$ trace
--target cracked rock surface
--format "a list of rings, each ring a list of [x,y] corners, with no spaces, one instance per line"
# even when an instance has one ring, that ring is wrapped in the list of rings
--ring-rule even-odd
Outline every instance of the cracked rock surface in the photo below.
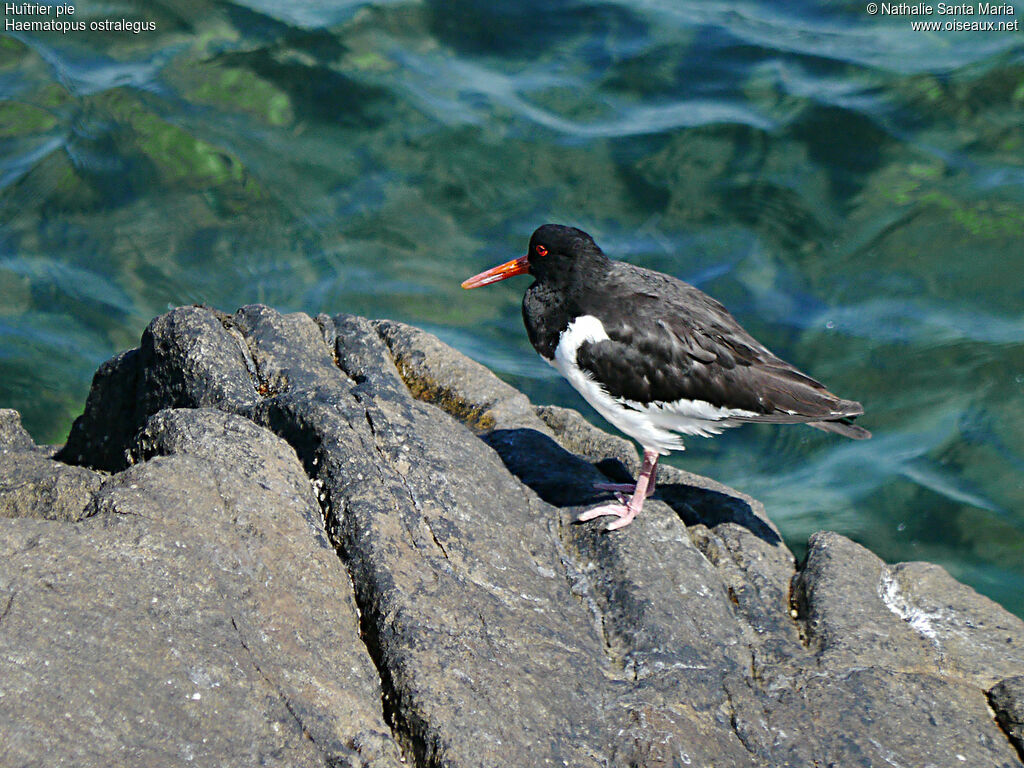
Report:
[[[572,410],[539,406],[431,335],[406,325],[345,315],[310,317],[250,305],[229,316],[199,306],[175,310],[152,321],[138,346],[99,367],[83,414],[56,457],[34,445],[11,412],[0,412],[0,723],[0,765],[36,765],[41,754],[70,765],[217,765],[434,766],[1020,766],[1024,623],[930,564],[889,565],[839,534],[817,533],[800,568],[759,503],[716,482],[666,466],[642,515],[623,532],[602,534],[600,522],[573,524],[577,512],[601,498],[593,482],[627,480],[638,464],[632,444],[596,429]]]

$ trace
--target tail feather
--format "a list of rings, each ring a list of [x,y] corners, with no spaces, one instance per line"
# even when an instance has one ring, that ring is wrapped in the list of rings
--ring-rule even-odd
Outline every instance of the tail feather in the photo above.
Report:
[[[825,421],[807,422],[807,425],[824,431],[838,434],[849,438],[858,440],[872,438],[871,432],[863,428],[852,423],[852,419],[841,419],[834,421]]]
[[[849,400],[839,400],[834,410],[842,413],[844,417],[855,417],[864,414],[864,408],[860,402]]]

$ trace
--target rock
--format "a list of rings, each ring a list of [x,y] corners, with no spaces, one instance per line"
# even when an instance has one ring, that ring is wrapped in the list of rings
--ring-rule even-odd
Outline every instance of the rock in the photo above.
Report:
[[[102,483],[102,476],[98,473],[82,467],[70,466],[50,458],[48,450],[37,446],[21,425],[20,416],[16,411],[3,408],[0,412],[0,517],[30,517],[58,520],[79,520],[94,512],[93,504],[95,496]]]
[[[176,309],[154,319],[143,333],[140,347],[120,354],[100,366],[95,375],[84,413],[73,424],[67,443],[56,457],[62,461],[108,471],[119,471],[127,466],[126,447],[152,414],[169,407],[194,408],[208,406],[244,413],[257,399],[256,386],[265,386],[240,334],[231,327],[230,319],[211,310],[192,307]],[[118,410],[107,410],[114,403]]]
[[[633,443],[625,438],[603,432],[588,422],[576,411],[556,406],[537,406],[535,411],[562,447],[571,452],[579,455],[598,466],[602,473],[623,482],[631,482],[641,465],[637,451]]]
[[[34,450],[30,451],[7,451],[0,454],[0,517],[33,517],[55,520],[79,520],[93,513],[92,505],[96,494],[102,483],[102,476],[98,473],[82,467],[70,466],[51,459]]]
[[[1024,756],[1024,676],[1018,676],[1003,681],[993,687],[989,694],[990,702],[1000,724],[1012,740],[1021,756]]]
[[[905,563],[890,567],[866,549],[834,533],[818,533],[810,538],[807,564],[796,580],[795,591],[806,626],[806,638],[819,655],[837,664],[852,666],[868,664],[906,672],[940,675],[952,679],[959,679],[985,691],[1006,676],[1006,669],[1024,669],[1024,646],[1021,642],[1022,622],[993,602],[954,580],[940,567],[925,563]]]
[[[394,364],[413,397],[436,405],[473,428],[483,430],[521,426],[546,432],[543,422],[538,418],[526,396],[503,382],[478,363],[462,355],[456,354],[433,335],[414,327],[398,322],[383,320],[372,324],[386,344]]]
[[[11,450],[20,451],[35,450],[36,446],[27,431],[22,427],[19,413],[11,409],[0,409],[0,452],[6,452]]]
[[[626,479],[637,467],[632,444],[598,430],[572,410],[539,406],[425,331],[388,321],[281,313],[251,305],[229,317],[198,306],[176,310],[151,322],[139,347],[102,366],[61,459],[116,475],[91,475],[89,518],[0,520],[0,716],[19,729],[0,733],[0,748],[18,757],[50,751],[86,765],[120,760],[241,764],[395,765],[400,758],[421,766],[777,766],[848,765],[1021,766],[1018,729],[1024,623],[929,564],[890,565],[835,533],[812,537],[807,563],[800,568],[758,502],[712,481],[666,466],[642,515],[621,533],[603,533],[600,522],[574,524],[577,513],[602,497],[593,482]],[[52,473],[92,470],[52,462]],[[0,436],[18,434],[0,418]]]
[[[326,539],[314,493],[292,449],[279,439],[243,418],[210,409],[159,411],[130,446],[132,455],[148,460],[110,478],[96,497],[96,515],[77,522],[0,519],[0,719],[6,724],[0,736],[5,765],[33,765],[40,756],[78,766],[215,764],[397,767],[400,756],[381,714],[379,679],[361,641],[349,578]]]
[[[1024,668],[1021,644],[1024,622],[956,581],[937,566],[915,562],[890,567],[864,548],[835,533],[820,533],[811,537],[806,565],[793,582],[795,597],[808,645],[815,655],[816,669],[798,669],[784,681],[793,690],[784,699],[792,706],[826,712],[837,728],[844,718],[861,722],[861,740],[882,744],[899,763],[910,765],[1015,765],[1016,755],[1006,756],[1006,735],[993,723],[985,691],[1001,673]],[[955,722],[958,728],[931,726]],[[832,675],[821,677],[820,669],[832,670]]]

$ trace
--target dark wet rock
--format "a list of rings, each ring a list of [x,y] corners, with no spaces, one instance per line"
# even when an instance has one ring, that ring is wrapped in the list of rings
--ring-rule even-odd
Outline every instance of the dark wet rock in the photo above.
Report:
[[[120,354],[100,366],[95,375],[84,413],[75,421],[66,444],[56,457],[63,461],[115,472],[127,466],[126,447],[152,414],[167,407],[195,408],[208,406],[242,413],[257,400],[256,387],[266,386],[247,351],[243,338],[232,326],[229,318],[209,309],[189,307],[176,309],[154,319],[144,331],[139,347]]]
[[[989,695],[991,705],[997,716],[999,722],[1016,746],[1020,754],[1024,758],[1024,676],[1019,676],[1002,681],[992,688]]]
[[[193,306],[153,320],[139,347],[103,366],[62,457],[115,475],[92,475],[90,517],[78,521],[0,520],[0,718],[16,720],[14,700],[27,701],[16,736],[0,731],[2,749],[69,754],[86,766],[128,755],[149,765],[195,757],[198,762],[393,766],[401,757],[419,766],[1019,766],[1019,676],[1024,674],[1024,623],[929,564],[890,565],[835,533],[815,535],[802,569],[757,501],[710,480],[667,466],[660,471],[659,490],[633,525],[614,534],[573,522],[579,511],[603,497],[594,482],[627,479],[638,463],[634,447],[563,408],[537,407],[489,372],[418,328],[346,315],[312,318],[251,305],[230,316]],[[0,418],[0,434],[30,453],[16,429]]]

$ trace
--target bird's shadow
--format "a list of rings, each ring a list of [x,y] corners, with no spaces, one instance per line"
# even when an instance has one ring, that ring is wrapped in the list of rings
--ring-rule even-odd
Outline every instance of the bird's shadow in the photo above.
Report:
[[[550,437],[533,429],[519,428],[495,430],[481,436],[497,453],[509,471],[547,503],[557,507],[581,507],[609,500],[610,493],[594,489],[594,482],[633,482],[631,475],[618,459],[607,459],[593,463],[566,450]],[[779,534],[760,517],[744,499],[720,491],[679,482],[663,482],[660,478],[653,498],[660,499],[677,513],[687,526],[703,524],[709,527],[728,522],[740,525],[770,545],[782,544]]]

